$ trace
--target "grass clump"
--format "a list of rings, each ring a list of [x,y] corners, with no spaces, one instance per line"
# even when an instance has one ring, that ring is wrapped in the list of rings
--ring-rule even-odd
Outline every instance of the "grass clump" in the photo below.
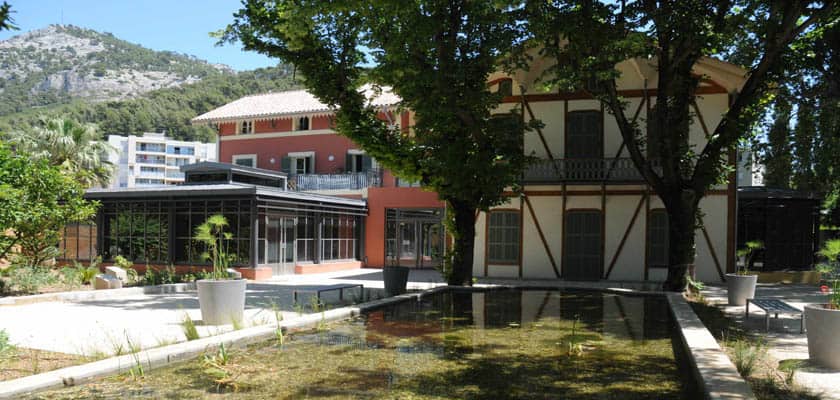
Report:
[[[728,345],[731,349],[733,361],[739,373],[745,378],[751,376],[756,367],[757,363],[765,357],[766,353],[766,347],[761,341],[752,342],[744,340],[737,340]]]
[[[185,336],[188,341],[195,340],[199,339],[200,337],[195,323],[186,312],[184,316],[181,323],[181,327],[183,332]]]

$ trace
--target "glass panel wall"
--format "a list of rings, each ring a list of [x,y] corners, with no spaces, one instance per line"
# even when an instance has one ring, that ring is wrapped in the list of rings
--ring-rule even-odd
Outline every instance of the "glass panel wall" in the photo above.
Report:
[[[315,260],[315,232],[316,226],[314,216],[299,216],[297,220],[296,255],[298,261],[311,262]]]
[[[355,259],[356,255],[357,227],[357,217],[351,216],[342,215],[338,216],[325,216],[323,220],[322,242],[321,253],[321,260],[340,260]]]
[[[233,265],[250,265],[250,202],[242,200],[217,201],[103,201],[102,209],[104,226],[103,245],[103,258],[108,261],[119,255],[138,263],[173,263],[208,264],[202,255],[206,250],[203,244],[193,239],[195,228],[206,220],[209,215],[221,213],[227,218],[229,225],[227,231],[232,234],[232,239],[228,242],[226,251],[233,256]],[[170,229],[174,229],[173,236],[174,248],[170,249]],[[170,228],[170,217],[174,226]]]
[[[56,259],[63,260],[70,260],[89,261],[97,257],[96,241],[97,237],[97,226],[93,223],[74,223],[65,227],[58,247],[59,253]]]

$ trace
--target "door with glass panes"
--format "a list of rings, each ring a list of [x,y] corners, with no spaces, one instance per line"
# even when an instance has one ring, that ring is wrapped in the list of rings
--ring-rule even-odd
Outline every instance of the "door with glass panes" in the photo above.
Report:
[[[387,209],[386,214],[386,264],[391,265],[397,265],[415,268],[431,268],[440,266],[445,246],[445,237],[442,222],[442,209]]]
[[[272,216],[270,215],[266,217],[266,234],[265,259],[272,269],[272,275],[285,275],[294,274],[295,248],[295,236],[296,218],[287,216]]]

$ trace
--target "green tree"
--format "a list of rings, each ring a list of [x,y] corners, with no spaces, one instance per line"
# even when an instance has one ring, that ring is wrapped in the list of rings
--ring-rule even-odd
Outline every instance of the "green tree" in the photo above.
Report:
[[[521,38],[517,2],[449,1],[433,0],[405,3],[371,0],[332,1],[247,0],[223,35],[224,39],[241,41],[246,49],[263,53],[295,66],[305,78],[304,84],[318,99],[336,109],[337,131],[356,142],[380,163],[403,178],[416,180],[439,195],[447,203],[449,232],[455,243],[447,257],[443,272],[451,285],[471,284],[476,213],[509,200],[503,194],[506,188],[515,187],[527,160],[522,148],[524,125],[515,111],[494,116],[493,111],[501,100],[501,95],[487,91],[488,74],[503,68],[502,57],[510,54]],[[408,135],[377,117],[380,110],[371,106],[361,89],[366,82],[387,85],[402,99],[401,107],[413,111],[416,123]]]
[[[773,123],[769,129],[766,143],[761,143],[754,153],[764,160],[765,168],[764,184],[768,187],[790,189],[793,167],[792,162],[791,135],[791,124],[792,112],[790,103],[782,96],[775,102]]]
[[[815,29],[806,40],[797,42],[795,46],[801,49],[795,57],[789,57],[784,65],[784,69],[774,77],[773,85],[779,88],[774,104],[774,109],[788,108],[789,130],[787,138],[781,138],[775,124],[767,130],[765,142],[761,136],[754,144],[767,166],[768,176],[765,183],[769,186],[783,187],[774,177],[780,164],[780,157],[788,163],[790,182],[790,187],[799,190],[820,192],[826,195],[823,223],[834,226],[840,225],[840,173],[840,134],[840,86],[840,24],[835,23],[822,29]],[[736,52],[736,56],[751,52],[752,48],[744,46]],[[785,118],[777,115],[777,121]]]
[[[49,165],[46,159],[33,160],[23,153],[12,153],[4,143],[0,142],[0,233],[0,258],[4,258],[16,249],[27,265],[36,266],[55,256],[56,245],[59,241],[61,232],[68,223],[87,221],[95,212],[97,204],[83,199],[84,189],[75,179],[62,173],[59,168]]]
[[[549,70],[554,82],[566,90],[592,78],[597,83],[592,92],[614,116],[629,154],[636,166],[663,202],[669,217],[669,269],[664,288],[679,292],[686,288],[686,273],[695,260],[695,233],[699,223],[699,203],[709,189],[726,181],[730,169],[726,157],[750,133],[772,95],[771,84],[776,73],[783,68],[785,57],[800,56],[802,49],[793,43],[813,41],[819,31],[837,20],[837,11],[833,2],[790,2],[683,0],[603,2],[587,0],[554,2],[530,1],[528,20],[546,54],[557,60],[556,67]],[[694,67],[702,57],[725,54],[739,43],[749,43],[751,51],[740,56],[750,73],[739,92],[733,93],[729,108],[716,127],[711,127],[707,143],[698,149],[690,145],[689,136],[696,91],[702,78],[694,73]],[[657,92],[653,116],[647,122],[649,128],[668,134],[657,135],[656,144],[658,150],[656,160],[646,154],[645,134],[627,115],[626,102],[618,93],[616,79],[620,75],[615,64],[633,57],[655,58],[657,65]]]
[[[90,187],[97,184],[107,187],[113,172],[113,166],[107,159],[111,147],[100,137],[95,126],[91,124],[81,124],[69,118],[57,118],[53,119],[45,119],[31,131],[15,131],[10,134],[10,142],[14,144],[16,148],[29,154],[36,160],[44,159],[51,165],[60,167],[62,171],[73,177],[86,187]]]

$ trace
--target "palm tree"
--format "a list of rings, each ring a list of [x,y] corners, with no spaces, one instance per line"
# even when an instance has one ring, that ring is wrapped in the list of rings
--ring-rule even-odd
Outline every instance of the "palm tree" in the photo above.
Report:
[[[107,186],[112,176],[113,166],[108,160],[108,153],[114,149],[101,139],[94,124],[81,124],[69,118],[54,118],[52,119],[42,119],[40,125],[30,132],[17,131],[10,134],[10,140],[17,149],[29,153],[34,159],[47,159],[51,165],[57,166],[87,187],[98,185]]]

